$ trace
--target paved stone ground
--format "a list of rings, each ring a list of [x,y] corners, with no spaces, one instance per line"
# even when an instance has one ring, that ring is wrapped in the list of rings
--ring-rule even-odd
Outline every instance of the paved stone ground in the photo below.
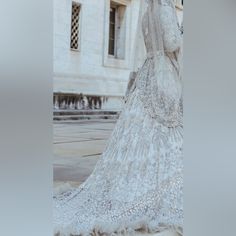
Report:
[[[110,120],[98,120],[96,121],[73,121],[64,123],[60,122],[58,123],[54,123],[54,190],[56,191],[64,186],[70,185],[75,186],[81,184],[81,182],[85,181],[92,171],[97,161],[104,149],[107,141],[115,125],[116,121]]]

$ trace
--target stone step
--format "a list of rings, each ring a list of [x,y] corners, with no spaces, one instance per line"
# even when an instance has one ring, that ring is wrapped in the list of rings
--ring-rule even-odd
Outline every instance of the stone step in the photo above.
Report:
[[[56,116],[65,115],[100,115],[98,114],[103,115],[116,115],[120,113],[120,111],[103,110],[54,110],[53,114]]]
[[[94,120],[105,119],[109,119],[116,120],[118,117],[118,115],[61,115],[59,116],[55,116],[52,118],[56,121],[57,119],[57,121],[62,120]]]
[[[62,111],[54,111],[53,121],[67,121],[86,120],[117,120],[119,116],[119,112],[118,111],[114,111],[92,110],[75,110],[71,111],[65,110],[66,111],[60,110]]]

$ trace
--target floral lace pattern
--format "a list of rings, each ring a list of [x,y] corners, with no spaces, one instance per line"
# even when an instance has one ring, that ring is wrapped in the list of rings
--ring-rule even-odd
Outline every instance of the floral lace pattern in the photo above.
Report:
[[[90,177],[78,188],[63,193],[54,197],[53,201],[54,229],[55,235],[71,236],[78,235],[113,235],[126,232],[130,233],[140,229],[145,229],[151,232],[161,231],[168,228],[180,229],[183,225],[183,200],[182,196],[183,186],[183,155],[182,151],[183,141],[183,127],[179,121],[181,112],[179,86],[178,82],[171,85],[176,87],[169,90],[170,84],[162,89],[155,100],[158,104],[159,116],[151,114],[157,114],[147,107],[150,101],[150,95],[154,92],[151,87],[153,78],[159,78],[153,67],[152,52],[148,43],[148,29],[146,34],[144,33],[148,53],[148,57],[138,74],[135,85],[130,94],[103,153]],[[176,69],[167,55],[165,55],[170,73],[176,73]],[[148,24],[144,22],[143,26],[144,32]],[[172,23],[165,20],[166,25]],[[175,46],[169,45],[172,50]],[[178,118],[175,114],[178,109]]]

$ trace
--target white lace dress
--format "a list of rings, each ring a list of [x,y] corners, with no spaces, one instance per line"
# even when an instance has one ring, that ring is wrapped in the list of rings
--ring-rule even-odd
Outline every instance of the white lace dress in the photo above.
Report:
[[[136,83],[132,90],[122,111],[119,119],[102,155],[90,177],[79,187],[54,197],[53,201],[54,225],[54,235],[111,235],[124,232],[131,232],[142,228],[154,232],[173,227],[181,229],[183,222],[183,210],[182,193],[183,181],[182,177],[183,171],[183,156],[182,151],[183,129],[181,124],[171,127],[160,119],[151,116],[147,106],[148,96],[144,83],[150,80],[154,74],[152,51],[148,27],[148,17],[144,14],[143,21],[143,30],[148,56],[136,79]],[[170,70],[174,73],[178,73],[175,67],[174,58],[171,54],[180,47],[181,37],[177,25],[173,24],[173,10],[168,3],[162,5],[161,23],[164,27],[164,43]],[[163,92],[160,101],[160,110],[163,102],[169,102],[168,93]],[[180,82],[175,86],[180,86]]]

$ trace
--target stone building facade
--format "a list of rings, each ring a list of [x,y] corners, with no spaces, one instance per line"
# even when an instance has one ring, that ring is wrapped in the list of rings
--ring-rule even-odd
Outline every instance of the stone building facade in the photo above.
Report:
[[[140,0],[54,0],[54,92],[54,109],[91,109],[120,110],[123,103],[123,97],[125,93],[129,76],[132,66],[133,45],[137,30],[137,24]]]

